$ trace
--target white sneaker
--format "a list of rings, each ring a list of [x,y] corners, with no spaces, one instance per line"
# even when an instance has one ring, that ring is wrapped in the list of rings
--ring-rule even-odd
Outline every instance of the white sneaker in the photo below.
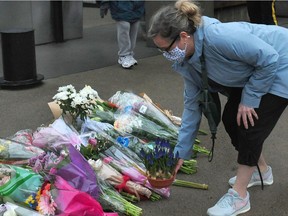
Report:
[[[272,169],[269,165],[268,167],[268,170],[266,172],[262,173],[261,173],[263,181],[263,185],[272,185],[273,183],[273,178]],[[259,169],[255,169],[255,170],[252,175],[251,179],[247,187],[247,188],[258,185],[261,185],[261,181],[260,176],[258,170]],[[236,181],[236,176],[235,176],[231,178],[230,178],[228,182],[232,188]]]
[[[137,65],[138,63],[136,59],[131,55],[127,57],[131,58],[130,59],[130,61],[134,64],[132,65]]]
[[[122,56],[124,57],[119,57],[118,62],[123,68],[127,69],[131,68],[134,64],[129,56]]]
[[[249,194],[247,191],[247,195],[244,199],[240,197],[238,193],[234,190],[229,188],[228,193],[227,193],[212,207],[207,210],[207,214],[210,216],[236,216],[243,213],[248,212],[250,209],[250,205]]]

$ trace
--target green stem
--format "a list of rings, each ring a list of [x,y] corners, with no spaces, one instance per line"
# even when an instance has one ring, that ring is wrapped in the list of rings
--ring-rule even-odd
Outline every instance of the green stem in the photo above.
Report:
[[[173,185],[177,186],[186,187],[199,189],[208,190],[208,185],[204,184],[197,183],[193,182],[186,181],[177,179],[175,179],[173,183]]]

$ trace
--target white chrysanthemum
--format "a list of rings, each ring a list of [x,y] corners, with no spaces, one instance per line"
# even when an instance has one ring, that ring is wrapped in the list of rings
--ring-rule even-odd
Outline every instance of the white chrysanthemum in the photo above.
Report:
[[[73,92],[69,94],[69,98],[71,99],[75,98],[76,94],[77,95],[76,91],[74,92]]]
[[[72,106],[72,103],[75,108],[77,105],[82,105],[83,103],[83,97],[81,95],[77,94],[76,94],[71,104]]]
[[[83,96],[84,97],[92,99],[99,98],[98,94],[99,93],[90,87],[92,86],[86,85],[83,89],[79,91],[79,94]]]
[[[63,86],[58,88],[58,92],[67,92],[65,91],[70,92],[76,92],[76,91],[73,85],[69,84],[71,85]]]
[[[65,92],[60,92],[56,94],[53,98],[54,100],[61,101],[62,100],[63,101],[68,99],[69,97],[69,96],[68,92],[63,91]]]

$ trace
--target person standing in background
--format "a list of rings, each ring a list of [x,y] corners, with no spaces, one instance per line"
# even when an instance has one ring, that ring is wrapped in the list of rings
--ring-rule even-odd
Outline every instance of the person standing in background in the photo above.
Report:
[[[112,17],[112,19],[116,21],[117,33],[118,48],[119,48],[118,54],[119,58],[118,59],[118,63],[125,69],[129,69],[138,63],[134,56],[134,51],[136,44],[137,36],[141,18],[142,18],[145,12],[145,6],[144,1],[139,0],[127,1],[112,1],[106,0],[108,1],[101,1],[100,8],[100,15],[102,19],[107,14],[109,9]]]
[[[275,13],[274,4],[275,0],[271,1],[247,1],[247,7],[248,13],[250,20],[251,23],[262,24],[273,25],[277,24]]]

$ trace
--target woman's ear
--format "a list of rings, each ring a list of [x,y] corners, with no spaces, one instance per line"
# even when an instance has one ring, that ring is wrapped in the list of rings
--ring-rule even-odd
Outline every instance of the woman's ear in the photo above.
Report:
[[[179,34],[181,39],[185,39],[184,40],[188,38],[190,38],[190,34],[189,36],[188,33],[184,31],[181,31],[183,32],[179,32],[181,33]]]

